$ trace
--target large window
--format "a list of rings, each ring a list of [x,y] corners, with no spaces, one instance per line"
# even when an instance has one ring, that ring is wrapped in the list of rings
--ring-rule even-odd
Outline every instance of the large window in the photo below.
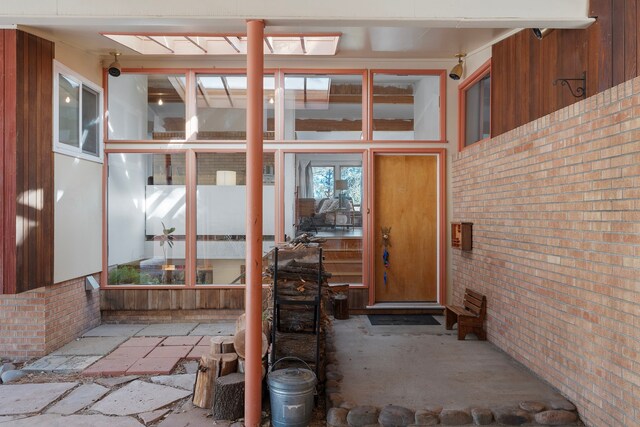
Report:
[[[113,140],[162,140],[185,139],[185,92],[186,80],[183,74],[157,74],[123,73],[118,77],[109,76],[108,85],[109,94],[108,105],[108,139]]]
[[[320,75],[286,74],[284,80],[285,96],[284,139],[289,140],[358,140],[363,139],[362,107],[363,103],[363,75],[336,75],[324,74]]]
[[[461,149],[482,140],[490,137],[491,106],[490,103],[490,63],[484,65],[464,82],[460,88],[460,119],[462,122],[460,141],[460,147]]]
[[[197,121],[198,126],[197,139],[202,140],[246,140],[247,79],[245,74],[197,74],[196,79],[196,89]],[[275,107],[275,80],[273,75],[263,77],[264,97],[264,113],[263,136],[264,140],[273,140],[275,125],[274,115]]]
[[[196,284],[245,284],[246,228],[246,153],[198,153],[197,158],[197,265]],[[263,162],[263,255],[268,254],[275,244],[275,198],[274,163],[275,157],[273,153],[264,153]]]
[[[96,161],[102,161],[102,89],[58,62],[54,62],[54,151]]]
[[[109,155],[108,202],[108,285],[181,285],[185,283],[185,237],[186,233],[185,154],[153,154],[119,153]]]
[[[363,234],[363,198],[362,153],[286,153],[284,157],[284,215],[285,227],[284,232],[287,237],[294,237],[303,233],[312,233],[327,240],[323,244],[324,266],[332,275],[330,283],[362,284]]]
[[[444,73],[439,71],[428,74],[392,74],[376,71],[373,75],[372,93],[373,103],[372,135],[374,140],[416,140],[441,141],[445,139],[444,132],[441,125],[444,112],[444,98],[440,92],[444,79]]]

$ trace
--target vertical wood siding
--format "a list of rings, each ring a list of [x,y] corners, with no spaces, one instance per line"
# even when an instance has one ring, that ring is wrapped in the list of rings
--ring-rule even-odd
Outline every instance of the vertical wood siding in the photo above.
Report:
[[[0,77],[0,133],[3,137],[0,141],[2,171],[0,175],[1,182],[0,213],[2,222],[0,259],[1,259],[0,292],[5,293],[17,293],[52,284],[53,272],[53,164],[52,141],[52,99],[54,43],[18,30],[0,30],[0,55],[2,66]]]
[[[586,30],[556,30],[539,42],[528,28],[494,45],[492,51],[492,126],[492,136],[499,135],[578,101],[571,94],[568,88],[552,83],[559,78],[580,78],[585,71],[587,75],[587,97],[603,91],[638,76],[640,68],[640,35],[638,31],[638,23],[640,19],[640,0],[591,0],[590,16],[597,17],[597,21]]]

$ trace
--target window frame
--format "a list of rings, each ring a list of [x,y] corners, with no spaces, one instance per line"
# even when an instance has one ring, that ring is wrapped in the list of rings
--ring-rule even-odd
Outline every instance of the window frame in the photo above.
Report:
[[[54,59],[53,70],[53,133],[52,150],[56,153],[71,156],[98,163],[104,163],[104,93],[103,88],[89,80],[77,72]],[[60,133],[59,110],[59,95],[60,75],[79,83],[79,95],[78,118],[79,125],[78,134],[78,147],[76,147],[60,142],[59,137]],[[84,152],[81,143],[81,138],[83,126],[82,118],[83,94],[83,88],[86,87],[98,95],[98,128],[97,132],[98,144],[98,155]]]
[[[486,77],[491,75],[491,58],[483,64],[473,73],[459,85],[458,92],[458,116],[459,120],[458,127],[458,150],[459,152],[478,143],[491,139],[492,135],[491,129],[492,119],[492,113],[493,107],[492,102],[491,91],[490,89],[489,126],[489,137],[478,140],[466,146],[466,130],[467,126],[466,119],[466,95],[468,90]]]

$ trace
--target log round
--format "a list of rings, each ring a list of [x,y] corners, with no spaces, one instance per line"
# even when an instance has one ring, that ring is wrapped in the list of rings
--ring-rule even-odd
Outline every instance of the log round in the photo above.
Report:
[[[235,351],[241,358],[245,359],[245,330],[243,329],[236,333],[234,339],[234,343]],[[266,335],[262,332],[262,340],[261,357],[265,356],[268,350],[268,341]]]

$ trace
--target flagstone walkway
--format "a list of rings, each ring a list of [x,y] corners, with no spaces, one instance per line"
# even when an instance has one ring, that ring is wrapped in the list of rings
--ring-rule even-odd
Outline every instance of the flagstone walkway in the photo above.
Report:
[[[195,427],[216,425],[210,416],[210,411],[192,406],[191,399],[198,357],[209,350],[210,337],[234,335],[235,325],[232,321],[206,324],[186,323],[139,325],[103,324],[54,352],[23,367],[21,371],[26,374],[14,383],[0,385],[0,426],[23,427],[77,427],[90,425],[94,427],[132,426]],[[227,427],[231,422],[218,422],[222,427]]]

